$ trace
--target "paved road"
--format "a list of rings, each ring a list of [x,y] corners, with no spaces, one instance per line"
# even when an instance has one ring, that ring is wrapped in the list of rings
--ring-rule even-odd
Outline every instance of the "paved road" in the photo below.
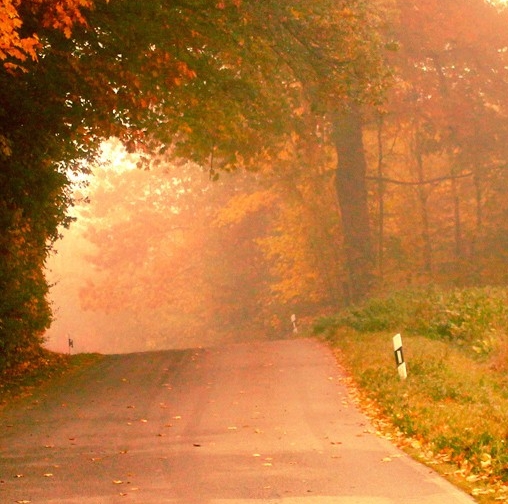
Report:
[[[368,430],[369,424],[350,402],[332,355],[323,345],[311,340],[293,340],[227,346],[222,348],[109,356],[54,390],[32,398],[29,403],[2,412],[0,416],[0,502],[106,504],[110,503],[177,504],[387,504],[464,504],[475,502]]]

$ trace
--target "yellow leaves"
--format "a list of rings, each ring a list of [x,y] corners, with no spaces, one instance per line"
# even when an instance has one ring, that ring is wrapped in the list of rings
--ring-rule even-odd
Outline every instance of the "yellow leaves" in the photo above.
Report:
[[[271,206],[277,201],[277,198],[270,190],[260,191],[249,194],[241,194],[234,197],[230,200],[226,206],[219,210],[213,224],[218,227],[223,227],[229,225],[239,224],[248,214],[254,213]]]
[[[489,488],[474,488],[471,493],[473,496],[477,497],[483,495],[491,495],[496,493],[495,489]],[[502,500],[507,501],[504,497],[501,499],[502,498],[495,499],[498,500]]]

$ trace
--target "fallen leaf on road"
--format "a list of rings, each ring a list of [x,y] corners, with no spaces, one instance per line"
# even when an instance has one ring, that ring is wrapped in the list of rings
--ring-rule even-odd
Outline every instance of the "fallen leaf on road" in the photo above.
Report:
[[[32,502],[29,500],[19,500],[15,502],[18,504],[29,504]]]
[[[116,485],[124,484],[123,483],[123,481],[121,480],[113,480],[113,482],[112,483]]]
[[[51,473],[45,473],[44,476],[45,477],[49,478],[55,476]]]
[[[15,478],[21,478],[25,476],[22,474],[17,474],[16,473]]]
[[[389,457],[386,457],[382,459],[382,462],[390,462],[393,460]]]

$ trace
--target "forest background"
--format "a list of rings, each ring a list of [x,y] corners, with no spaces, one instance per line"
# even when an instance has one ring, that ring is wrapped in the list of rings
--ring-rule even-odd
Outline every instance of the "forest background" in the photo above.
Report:
[[[48,297],[47,262],[64,225],[70,224],[69,207],[88,197],[90,204],[80,206],[72,242],[84,244],[82,260],[91,266],[94,274],[68,269],[60,277],[60,287],[71,277],[80,308],[89,310],[101,331],[111,324],[117,332],[109,351],[131,339],[118,323],[135,328],[131,341],[146,348],[191,342],[194,334],[205,335],[205,342],[222,340],[235,333],[277,335],[291,331],[290,316],[294,312],[304,321],[384,292],[433,283],[448,286],[507,284],[506,196],[507,187],[508,53],[507,12],[503,4],[480,0],[341,2],[253,2],[154,2],[144,5],[129,1],[5,1],[2,13],[0,125],[1,198],[0,317],[2,367],[22,361],[39,349],[54,315]],[[124,168],[119,170],[98,163],[104,140],[113,138],[109,147]],[[76,193],[73,181],[80,180],[93,168],[92,185]],[[91,334],[70,334],[85,341]]]

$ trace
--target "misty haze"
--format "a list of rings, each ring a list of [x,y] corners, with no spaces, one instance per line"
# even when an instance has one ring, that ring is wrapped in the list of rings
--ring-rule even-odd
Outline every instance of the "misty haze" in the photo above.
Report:
[[[154,503],[369,502],[459,503],[508,501],[508,0],[189,0],[4,0],[0,5],[0,502]],[[434,474],[434,467],[470,494],[459,492]],[[398,447],[408,450],[427,465],[414,464]]]

